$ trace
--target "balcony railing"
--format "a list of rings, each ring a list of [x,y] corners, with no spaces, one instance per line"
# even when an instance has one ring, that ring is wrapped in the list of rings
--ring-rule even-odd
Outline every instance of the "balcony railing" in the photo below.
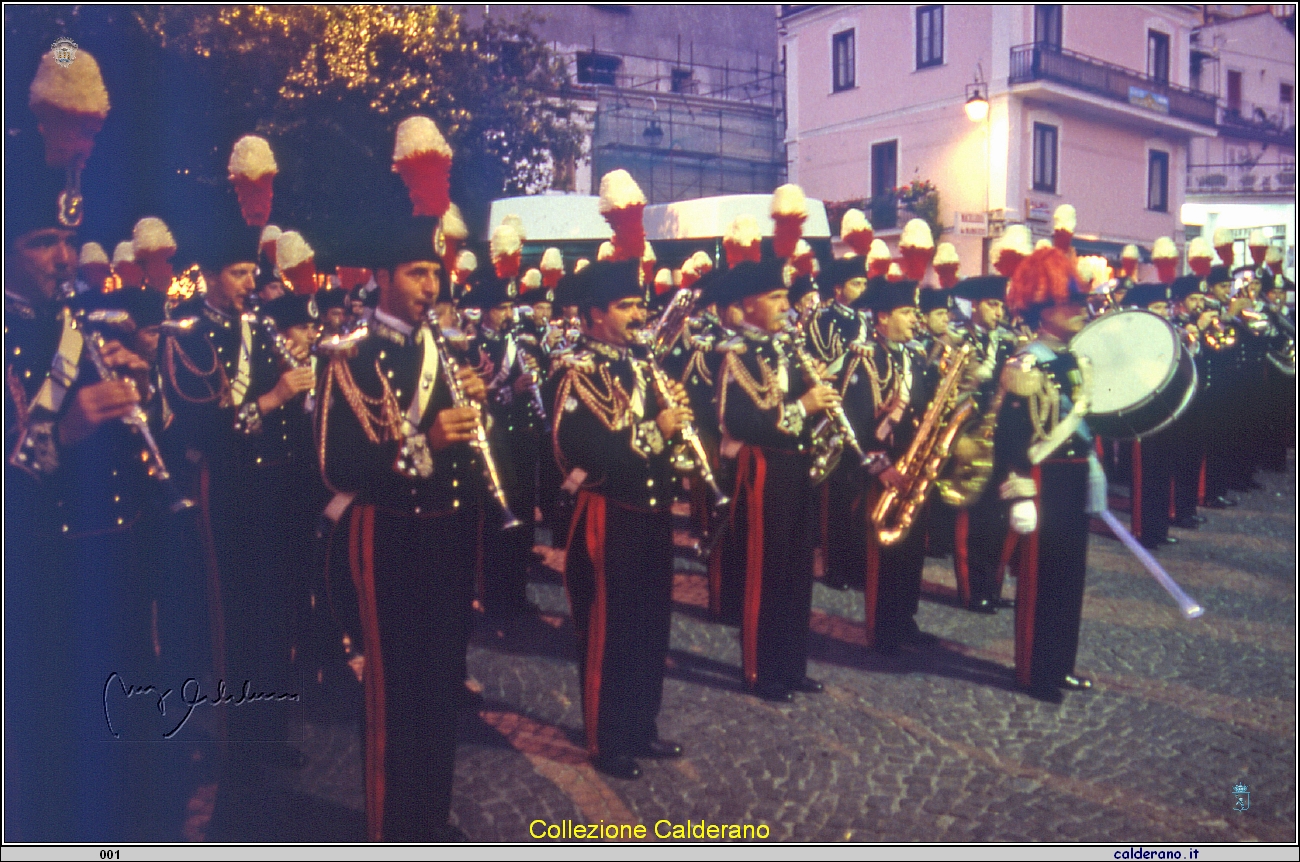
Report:
[[[1213,96],[1157,80],[1139,72],[1044,43],[1032,43],[1012,48],[1009,84],[1018,84],[1041,80],[1059,83],[1125,104],[1136,105],[1177,118],[1214,126],[1216,119],[1216,101]]]
[[[1294,195],[1296,188],[1296,166],[1294,162],[1273,162],[1269,163],[1204,164],[1188,166],[1186,191],[1190,195]]]
[[[1249,104],[1242,104],[1239,108],[1221,107],[1219,114],[1219,127],[1223,135],[1274,144],[1294,146],[1296,131],[1295,113],[1291,105],[1277,105],[1267,109]]]

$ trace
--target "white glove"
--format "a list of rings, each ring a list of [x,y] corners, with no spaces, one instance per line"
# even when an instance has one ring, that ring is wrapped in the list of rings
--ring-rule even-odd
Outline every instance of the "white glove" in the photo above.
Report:
[[[1036,485],[1032,477],[1022,477],[1012,472],[999,488],[1000,499],[1007,501],[1035,497],[1037,492]]]
[[[1037,527],[1037,512],[1035,502],[1030,499],[1022,499],[1012,504],[1009,516],[1010,527],[1017,534],[1023,535],[1033,532]]]

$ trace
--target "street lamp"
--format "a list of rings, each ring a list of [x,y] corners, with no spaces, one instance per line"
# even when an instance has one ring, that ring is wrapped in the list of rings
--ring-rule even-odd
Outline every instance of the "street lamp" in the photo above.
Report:
[[[966,85],[966,100],[964,108],[967,116],[970,121],[977,123],[984,121],[988,117],[989,108],[987,83],[977,79],[975,83]]]

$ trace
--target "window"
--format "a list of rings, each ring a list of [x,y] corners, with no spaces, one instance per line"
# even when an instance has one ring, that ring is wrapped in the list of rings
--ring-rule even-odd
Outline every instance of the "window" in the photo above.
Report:
[[[895,193],[897,182],[897,140],[871,145],[871,168],[872,210],[870,218],[873,225],[879,229],[897,227],[897,201]]]
[[[943,6],[921,6],[916,11],[916,69],[943,65],[943,42],[944,38],[943,27]]]
[[[1035,5],[1034,32],[1034,41],[1037,45],[1058,50],[1062,47],[1062,27],[1063,5]]]
[[[677,93],[693,94],[698,92],[698,86],[692,69],[674,68],[671,72],[671,86],[672,92]]]
[[[1149,29],[1147,47],[1147,73],[1149,77],[1160,83],[1165,84],[1169,83],[1170,55],[1170,38],[1168,34]]]
[[[1207,61],[1212,61],[1212,58],[1208,55],[1198,51],[1192,51],[1190,58],[1190,79],[1191,89],[1201,92],[1204,92],[1203,81],[1203,70]]]
[[[579,52],[576,56],[578,82],[582,84],[595,84],[612,86],[616,85],[616,74],[621,65],[621,61],[619,57],[588,52]]]
[[[1287,83],[1279,83],[1279,102],[1283,105],[1291,105],[1293,97],[1293,88],[1291,84]]]
[[[855,32],[852,28],[833,35],[832,40],[833,68],[833,91],[837,92],[850,89],[855,87]]]
[[[1057,157],[1058,127],[1034,122],[1033,131],[1033,190],[1057,193]]]
[[[1240,114],[1242,103],[1242,72],[1234,70],[1227,70],[1227,111],[1232,114]]]
[[[1148,195],[1147,210],[1159,212],[1168,212],[1168,197],[1169,153],[1151,150],[1149,154],[1148,185]]]

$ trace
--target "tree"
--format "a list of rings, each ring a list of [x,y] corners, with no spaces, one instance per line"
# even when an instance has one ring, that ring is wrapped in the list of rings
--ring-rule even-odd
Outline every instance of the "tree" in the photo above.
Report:
[[[113,226],[87,238],[119,239],[135,217],[152,213],[168,219],[184,247],[184,234],[201,232],[206,210],[226,196],[226,162],[234,140],[253,131],[270,139],[279,164],[273,222],[302,230],[326,262],[349,247],[352,234],[390,208],[410,205],[390,165],[395,127],[416,112],[432,117],[453,147],[452,194],[472,228],[485,226],[490,200],[501,195],[539,192],[550,186],[553,166],[580,156],[583,136],[562,95],[568,78],[565,65],[527,25],[490,19],[473,29],[445,7],[345,6],[218,6],[6,7],[6,106],[10,115],[35,129],[25,105],[26,88],[40,55],[57,36],[68,35],[99,58],[114,107],[87,170],[88,227],[97,211],[114,210]],[[94,184],[108,171],[102,190]]]
[[[136,13],[165,49],[211,61],[222,85],[221,101],[228,117],[238,120],[240,127],[223,130],[231,141],[254,126],[271,140],[282,163],[284,204],[275,216],[303,229],[354,221],[359,211],[405,203],[403,190],[393,183],[388,164],[397,123],[417,112],[433,118],[454,149],[452,192],[472,226],[484,224],[490,200],[503,194],[536,193],[550,186],[552,164],[579,154],[582,136],[559,95],[566,81],[565,65],[526,25],[489,19],[479,28],[466,28],[458,15],[444,7],[338,6],[243,6],[239,7],[165,7]]]

